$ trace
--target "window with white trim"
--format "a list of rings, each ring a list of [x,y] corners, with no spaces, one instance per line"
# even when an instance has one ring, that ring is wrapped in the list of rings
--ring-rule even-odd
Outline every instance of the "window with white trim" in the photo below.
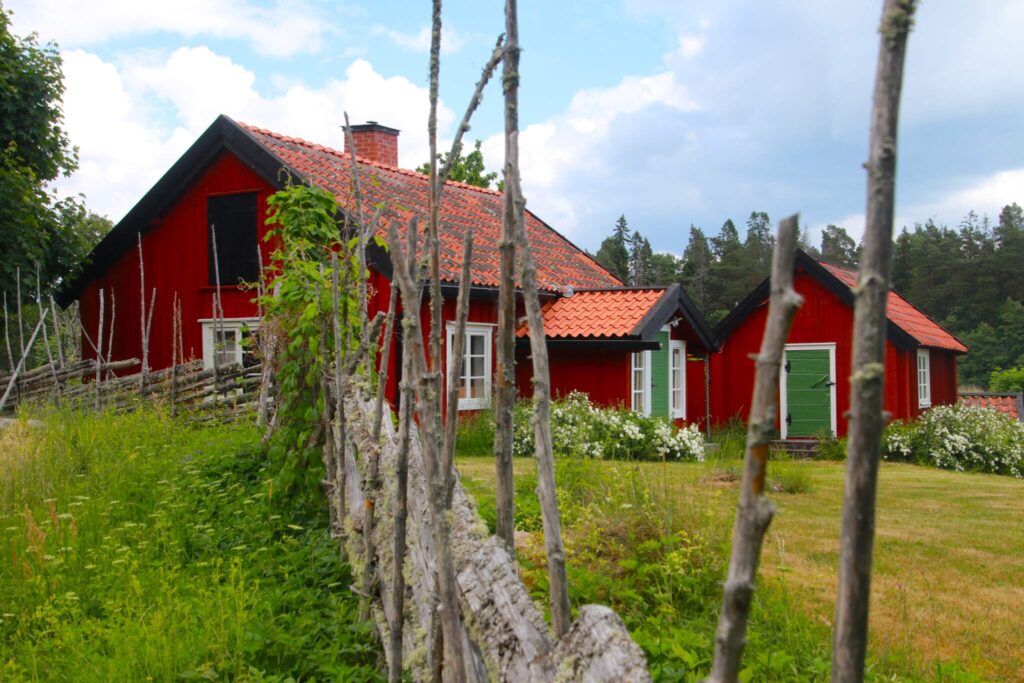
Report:
[[[670,414],[673,419],[685,419],[685,367],[686,357],[685,342],[681,340],[670,340],[669,347],[669,390]]]
[[[466,323],[462,365],[459,382],[458,410],[475,410],[487,408],[490,404],[492,381],[492,349],[493,325]],[[454,344],[455,330],[450,322],[447,326],[447,357],[451,358]]]
[[[650,413],[650,351],[642,351],[631,354],[631,409],[646,415]]]
[[[199,320],[202,327],[203,353],[204,368],[213,368],[215,360],[218,367],[234,364],[250,367],[259,362],[253,353],[254,345],[254,335],[258,332],[259,318],[239,318],[214,322],[210,319]]]
[[[931,407],[930,379],[930,361],[929,350],[925,348],[917,350],[917,376],[918,398],[919,408]]]

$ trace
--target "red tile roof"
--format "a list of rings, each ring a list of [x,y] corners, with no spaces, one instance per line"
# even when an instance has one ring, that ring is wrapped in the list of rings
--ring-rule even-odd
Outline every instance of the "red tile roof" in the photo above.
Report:
[[[968,351],[967,347],[961,342],[896,292],[890,291],[887,304],[887,315],[889,320],[918,341],[922,346],[949,350],[964,353]],[[857,282],[857,271],[829,263],[820,262],[823,267],[849,287],[854,288]]]
[[[462,242],[466,230],[472,226],[474,232],[472,282],[477,285],[494,286],[499,285],[499,243],[502,218],[502,193],[458,182],[448,181],[442,195],[441,208],[441,273],[444,280],[457,282],[461,269]],[[589,256],[527,210],[526,215],[527,232],[534,251],[538,286],[549,291],[560,291],[569,286],[577,288],[619,287],[619,281]],[[351,161],[348,155],[333,149],[245,124],[239,123],[256,141],[296,172],[319,187],[334,193],[343,209],[353,210],[354,204],[351,182]],[[376,205],[383,204],[386,208],[380,220],[385,229],[389,221],[397,221],[401,230],[411,214],[427,217],[429,178],[413,171],[395,168],[358,158],[364,210],[370,216]]]
[[[1021,412],[1021,408],[1022,400],[1020,394],[971,394],[961,394],[960,399],[964,404],[984,407],[992,409],[1018,420],[1024,420],[1024,416]]]
[[[544,334],[549,338],[576,339],[590,338],[601,339],[619,338],[633,334],[645,316],[667,291],[663,288],[583,291],[575,292],[572,296],[560,298],[545,305],[543,309]],[[517,336],[527,336],[528,326],[524,324],[517,331]]]

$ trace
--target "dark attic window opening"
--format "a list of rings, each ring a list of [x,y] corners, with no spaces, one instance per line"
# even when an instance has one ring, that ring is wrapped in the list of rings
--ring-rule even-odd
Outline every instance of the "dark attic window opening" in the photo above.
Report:
[[[207,206],[208,240],[208,285],[217,285],[216,262],[219,266],[220,284],[224,286],[234,286],[240,282],[256,282],[259,276],[257,216],[257,193],[243,193],[208,197]],[[216,261],[213,254],[214,228],[216,232]]]

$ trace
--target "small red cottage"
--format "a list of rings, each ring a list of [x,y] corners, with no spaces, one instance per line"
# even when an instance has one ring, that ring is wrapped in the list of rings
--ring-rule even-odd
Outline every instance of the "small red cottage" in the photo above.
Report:
[[[856,271],[818,261],[800,250],[796,260],[795,288],[805,300],[797,313],[786,346],[784,367],[780,379],[780,433],[783,438],[811,437],[829,432],[838,436],[846,435],[852,354],[853,296],[851,289],[856,283]],[[896,419],[912,419],[931,406],[957,402],[957,376],[956,355],[968,352],[965,345],[894,291],[888,297],[888,339],[886,345],[885,409]],[[722,352],[712,357],[712,421],[719,425],[734,416],[748,419],[755,367],[750,355],[758,353],[766,321],[769,284],[766,279],[714,329]]]
[[[551,393],[556,397],[583,390],[597,405],[624,406],[645,414],[706,425],[708,380],[708,355],[716,349],[713,337],[702,316],[678,283],[667,287],[592,289],[567,292],[544,306],[543,317],[550,358]],[[526,353],[529,348],[526,325],[517,330],[518,341],[517,384],[522,392],[530,392],[532,369]]]
[[[108,322],[114,294],[117,310],[111,359],[141,357],[138,241],[141,235],[147,291],[157,289],[151,336],[151,368],[158,369],[171,364],[172,297],[181,300],[184,354],[212,365],[215,352],[220,362],[243,362],[243,334],[260,326],[252,291],[238,284],[257,280],[267,198],[283,187],[286,174],[334,193],[343,212],[353,208],[350,156],[339,151],[236,122],[221,115],[93,251],[86,267],[60,294],[61,306],[79,300],[84,325],[90,333],[97,328],[100,291],[104,291]],[[527,210],[527,229],[534,251],[541,296],[554,326],[570,310],[574,333],[552,338],[552,375],[561,394],[576,389],[595,391],[595,400],[606,403],[628,403],[631,377],[646,385],[637,407],[662,413],[660,394],[671,380],[667,367],[670,344],[678,364],[686,355],[688,342],[697,353],[712,348],[712,336],[678,286],[643,295],[620,289],[620,282],[581,250]],[[488,407],[494,372],[494,328],[496,323],[502,193],[449,181],[441,205],[441,266],[445,324],[453,320],[463,236],[471,226],[476,234],[460,411]],[[385,220],[405,221],[412,214],[427,215],[428,177],[398,167],[398,131],[372,122],[351,127],[367,206],[385,206]],[[386,307],[390,292],[391,265],[385,250],[371,246],[368,255],[371,273],[371,315]],[[211,226],[215,226],[224,322],[223,338],[215,338],[212,309],[216,283]],[[596,296],[629,301],[628,306],[581,310],[578,304]],[[388,400],[396,400],[398,371],[389,373]],[[686,375],[677,364],[673,390],[678,397]],[[698,395],[702,381],[686,381],[684,395]],[[644,371],[630,369],[630,352],[637,351]],[[392,346],[391,367],[396,369],[401,337]],[[591,368],[581,375],[581,358],[591,358]],[[530,387],[527,375],[520,373],[520,392]],[[587,332],[587,316],[593,316],[594,331]],[[693,403],[695,413],[703,415],[703,403]],[[553,305],[563,299],[568,307]]]

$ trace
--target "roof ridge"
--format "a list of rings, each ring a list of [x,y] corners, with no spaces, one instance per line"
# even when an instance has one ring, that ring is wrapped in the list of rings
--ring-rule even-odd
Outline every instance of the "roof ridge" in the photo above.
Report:
[[[329,146],[307,140],[299,137],[289,136],[264,128],[243,122],[235,122],[240,126],[249,131],[269,136],[286,143],[296,144],[337,157],[342,160],[350,160],[349,154]],[[394,172],[416,178],[429,179],[428,175],[413,170],[387,164],[361,156],[355,154],[357,163]],[[445,184],[451,186],[498,196],[503,195],[501,191],[482,187],[459,181],[448,179]]]

